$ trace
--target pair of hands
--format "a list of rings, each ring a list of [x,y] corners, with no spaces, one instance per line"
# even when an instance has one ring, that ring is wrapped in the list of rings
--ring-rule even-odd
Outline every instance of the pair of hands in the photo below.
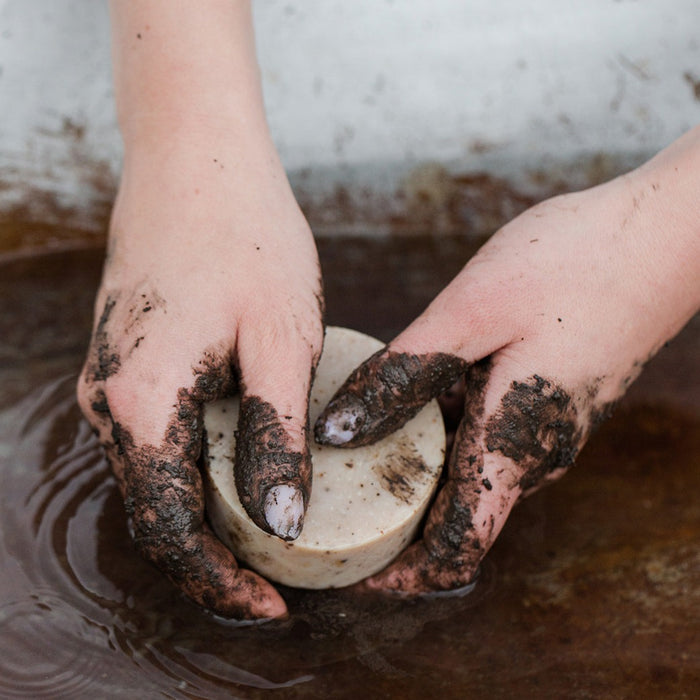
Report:
[[[243,396],[236,480],[244,505],[257,525],[288,540],[299,534],[310,489],[308,390],[323,343],[322,287],[314,241],[274,152],[211,151],[189,145],[150,149],[127,159],[111,225],[109,251],[96,304],[94,335],[77,391],[81,407],[100,436],[121,489],[136,547],[192,599],[222,615],[242,619],[282,617],[287,612],[283,599],[269,583],[238,565],[205,523],[202,483],[197,463],[202,445],[202,404],[240,389]],[[637,171],[595,189],[554,198],[531,209],[498,231],[418,319],[349,378],[315,425],[315,440],[350,447],[377,440],[401,426],[427,402],[461,381],[463,414],[450,457],[448,477],[430,512],[422,537],[387,568],[364,583],[370,588],[410,595],[458,589],[470,582],[517,500],[569,468],[593,427],[624,392],[649,357],[698,309],[698,249],[693,210],[684,194],[699,139],[694,135]],[[271,507],[281,498],[286,508]]]

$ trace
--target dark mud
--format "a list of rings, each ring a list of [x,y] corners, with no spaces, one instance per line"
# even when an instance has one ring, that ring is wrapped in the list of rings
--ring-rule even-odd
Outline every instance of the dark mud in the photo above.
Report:
[[[116,299],[108,296],[97,324],[93,337],[93,344],[95,361],[88,368],[88,373],[92,380],[97,382],[105,380],[116,373],[120,369],[121,359],[115,348],[111,345],[107,331],[108,322],[116,304]]]
[[[213,536],[205,520],[203,485],[199,464],[203,436],[201,410],[201,400],[219,398],[230,383],[211,367],[206,371],[195,371],[195,388],[179,390],[178,404],[166,433],[165,443],[158,445],[135,445],[130,431],[118,422],[112,421],[111,442],[104,446],[124,499],[124,508],[135,549],[148,561],[152,563],[181,590],[205,607],[227,617],[246,619],[257,616],[255,612],[270,595],[253,577],[235,578],[236,562]]]
[[[397,444],[397,450],[388,456],[385,464],[376,464],[373,469],[382,487],[400,501],[410,504],[415,494],[415,483],[422,478],[428,470],[427,466],[413,444],[408,441]]]
[[[574,464],[578,454],[592,430],[598,427],[611,416],[615,402],[599,405],[596,399],[595,381],[578,402],[554,381],[535,375],[525,381],[513,381],[509,391],[503,396],[497,413],[490,418],[485,426],[486,446],[489,452],[499,452],[513,461],[519,474],[515,483],[511,484],[511,488],[516,486],[523,492],[527,492],[543,483],[548,477],[562,473]]]
[[[291,449],[291,439],[276,409],[269,403],[255,396],[244,396],[241,402],[236,444],[236,462],[235,481],[241,503],[252,520],[261,528],[271,534],[278,534],[272,530],[265,517],[264,507],[266,494],[273,487],[279,484],[292,485],[302,492],[305,507],[309,499],[312,480],[310,454],[307,449],[303,452]]]
[[[503,396],[498,412],[488,420],[485,428],[487,449],[491,452],[499,452],[513,461],[522,473],[516,485],[523,491],[536,486],[550,473],[572,466],[585,438],[583,418],[579,418],[577,407],[569,394],[550,380],[535,375],[524,382],[513,382],[509,391]]]
[[[546,478],[564,471],[572,466],[591,429],[599,425],[611,415],[612,404],[598,407],[595,401],[596,389],[587,390],[585,400],[577,404],[571,396],[554,382],[535,375],[525,381],[515,381],[503,397],[495,414],[484,419],[484,401],[491,369],[487,358],[471,367],[464,382],[455,391],[464,395],[464,415],[456,430],[455,449],[449,464],[450,483],[433,508],[433,515],[426,528],[424,539],[430,562],[425,568],[436,571],[465,568],[472,573],[476,571],[479,559],[492,543],[494,521],[481,523],[481,538],[474,535],[474,514],[483,492],[493,490],[494,485],[490,479],[483,476],[484,445],[489,452],[498,452],[512,461],[516,476],[509,474],[507,488],[526,492],[542,485]],[[432,580],[449,581],[453,576],[432,574]],[[449,415],[454,423],[459,411],[454,404]]]

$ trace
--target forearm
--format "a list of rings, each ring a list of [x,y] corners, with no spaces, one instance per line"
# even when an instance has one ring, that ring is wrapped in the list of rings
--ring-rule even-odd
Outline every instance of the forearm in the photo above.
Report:
[[[666,308],[674,326],[674,334],[700,307],[700,127],[695,127],[632,174],[635,189],[627,222],[632,225],[637,216],[648,217],[646,241],[640,239],[639,244],[648,246],[647,261],[649,265],[648,280],[656,300]]]
[[[250,4],[249,0],[203,0],[197,3],[186,0],[141,0],[134,2],[111,0],[112,43],[115,89],[119,122],[126,145],[165,132],[174,135],[224,130],[254,139],[268,137],[255,50]]]

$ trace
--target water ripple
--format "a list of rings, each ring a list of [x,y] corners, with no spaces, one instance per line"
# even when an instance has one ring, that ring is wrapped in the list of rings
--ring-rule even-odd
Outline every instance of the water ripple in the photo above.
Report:
[[[87,424],[81,419],[74,395],[74,377],[64,377],[33,392],[16,411],[17,438],[3,471],[0,565],[10,573],[0,609],[0,697],[95,697],[109,688],[110,698],[127,691],[138,677],[139,694],[146,692],[173,697],[221,697],[223,687],[275,688],[309,680],[309,675],[299,674],[274,682],[254,670],[244,670],[229,660],[206,653],[213,632],[231,631],[181,597],[162,577],[136,555],[128,538],[122,504],[113,477]]]
[[[0,609],[0,696],[5,697],[29,697],[33,698],[80,697],[99,673],[100,663],[106,661],[97,654],[85,654],[86,641],[95,635],[95,630],[89,621],[58,599],[47,594],[33,593],[25,599],[3,605]]]
[[[368,659],[386,643],[416,637],[426,622],[450,615],[457,603],[446,602],[430,608],[416,604],[410,609],[397,601],[367,607],[345,593],[329,591],[310,594],[284,589],[293,616],[287,623],[241,628],[226,623],[184,599],[160,574],[136,554],[128,535],[121,497],[98,444],[79,411],[74,394],[75,377],[62,377],[36,390],[10,413],[0,414],[0,426],[10,427],[10,453],[2,458],[0,501],[0,569],[3,573],[0,609],[0,696],[44,698],[144,697],[195,698],[254,697],[273,689],[279,691],[315,681],[317,671],[351,659]]]

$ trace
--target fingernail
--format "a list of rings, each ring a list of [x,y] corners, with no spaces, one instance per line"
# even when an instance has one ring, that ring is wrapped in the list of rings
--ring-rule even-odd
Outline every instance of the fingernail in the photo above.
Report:
[[[354,438],[367,420],[367,413],[364,404],[358,399],[351,395],[345,395],[330,403],[315,425],[315,437],[320,444],[341,445],[346,444]]]
[[[280,484],[270,488],[265,496],[264,509],[265,519],[272,532],[284,540],[294,540],[301,534],[304,512],[304,501],[302,492],[293,486],[286,484]]]

